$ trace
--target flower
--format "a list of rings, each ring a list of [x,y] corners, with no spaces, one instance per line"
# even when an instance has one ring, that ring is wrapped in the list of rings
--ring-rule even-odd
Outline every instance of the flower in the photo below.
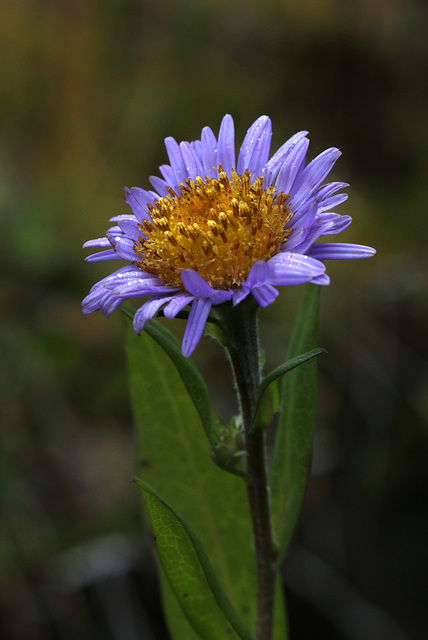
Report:
[[[367,246],[344,243],[316,242],[321,236],[339,233],[349,226],[352,217],[331,212],[332,208],[346,200],[347,194],[337,192],[349,185],[341,182],[333,182],[320,186],[341,154],[337,148],[327,149],[305,166],[309,142],[306,130],[295,134],[270,158],[271,122],[267,116],[259,117],[247,132],[235,164],[233,118],[227,114],[222,121],[217,139],[209,127],[203,128],[200,141],[178,143],[170,136],[165,142],[170,164],[159,167],[163,178],[150,177],[154,192],[135,187],[125,190],[125,200],[133,212],[112,218],[113,225],[104,237],[86,242],[83,247],[96,247],[104,249],[88,257],[86,261],[125,260],[129,263],[94,285],[82,304],[83,315],[100,309],[107,317],[127,299],[149,297],[134,314],[134,329],[137,336],[163,306],[165,318],[172,319],[189,304],[190,309],[182,345],[183,355],[188,356],[194,351],[203,332],[211,307],[229,301],[235,306],[251,294],[262,308],[270,305],[280,293],[275,287],[310,282],[322,285],[330,284],[322,260],[364,258],[374,255],[375,250]]]

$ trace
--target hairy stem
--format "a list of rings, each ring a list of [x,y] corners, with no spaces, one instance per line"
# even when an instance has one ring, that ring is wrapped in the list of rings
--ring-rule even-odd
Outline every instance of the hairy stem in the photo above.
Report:
[[[257,599],[256,640],[271,640],[273,627],[273,615],[275,584],[274,550],[269,501],[265,452],[265,436],[263,430],[251,428],[254,416],[256,394],[260,384],[260,358],[257,325],[257,304],[250,298],[234,308],[224,312],[223,319],[227,327],[229,342],[228,350],[235,378],[246,437],[247,471],[248,475],[247,486],[256,554],[257,572]]]

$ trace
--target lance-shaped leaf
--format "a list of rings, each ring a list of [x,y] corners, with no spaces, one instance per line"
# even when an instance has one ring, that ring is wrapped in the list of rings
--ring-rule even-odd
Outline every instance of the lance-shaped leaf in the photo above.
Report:
[[[252,640],[252,636],[229,601],[216,576],[205,550],[191,527],[152,487],[138,478],[136,483],[144,490],[150,519],[159,557],[169,584],[189,622],[204,640],[231,639]]]
[[[199,415],[203,427],[209,441],[211,456],[215,463],[230,472],[241,476],[246,475],[239,468],[234,466],[233,460],[223,449],[219,448],[218,435],[220,427],[216,416],[212,408],[207,387],[198,369],[192,359],[182,355],[180,343],[166,327],[155,321],[151,321],[145,324],[144,330],[158,343],[174,364],[188,392]],[[134,312],[125,306],[121,309],[128,317],[132,319]]]
[[[245,482],[236,476],[221,470],[210,458],[200,418],[175,367],[160,346],[145,331],[137,338],[130,327],[128,334],[128,351],[131,397],[134,410],[138,450],[137,457],[137,475],[156,488],[165,500],[175,508],[196,532],[229,599],[248,628],[253,629],[255,618],[256,568],[249,510]],[[200,640],[198,635],[186,620],[165,578],[162,585],[162,594],[172,640]],[[282,597],[278,592],[275,620],[275,640],[284,640],[286,636]]]
[[[144,326],[144,330],[159,344],[175,365],[198,412],[204,429],[212,449],[214,451],[217,444],[217,438],[216,419],[212,411],[210,399],[207,387],[202,377],[193,360],[182,355],[180,343],[170,331],[158,322],[154,321],[150,321]],[[121,309],[128,317],[132,319],[134,312],[125,307]]]
[[[283,559],[299,516],[308,481],[312,451],[316,393],[316,363],[313,358],[288,373],[283,379],[278,428],[270,474],[270,483],[272,518],[274,535],[279,548],[278,563]],[[299,309],[291,337],[287,359],[292,360],[302,353],[314,348],[318,309],[319,286],[307,283]]]

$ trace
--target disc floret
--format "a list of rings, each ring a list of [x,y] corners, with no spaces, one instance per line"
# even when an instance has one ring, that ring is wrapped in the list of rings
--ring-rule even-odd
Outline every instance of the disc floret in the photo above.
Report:
[[[142,261],[135,263],[144,271],[155,275],[164,282],[173,286],[182,286],[180,271],[190,268],[200,274],[209,285],[216,289],[224,289],[238,286],[245,281],[253,265],[259,261],[266,261],[278,253],[292,230],[288,225],[293,215],[287,206],[288,194],[276,191],[274,185],[263,189],[263,175],[252,181],[248,168],[241,176],[232,168],[230,178],[220,165],[218,169],[218,178],[198,177],[194,180],[187,179],[175,190],[169,187],[166,195],[148,206],[152,220],[144,220],[139,227],[143,234],[135,244],[135,251]]]

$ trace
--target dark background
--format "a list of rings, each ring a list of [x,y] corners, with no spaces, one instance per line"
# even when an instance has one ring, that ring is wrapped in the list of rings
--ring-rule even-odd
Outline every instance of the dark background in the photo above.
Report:
[[[425,640],[428,635],[428,576],[427,287],[427,135],[428,7],[422,0],[323,1],[189,0],[3,0],[0,4],[0,204],[1,262],[0,373],[2,437],[0,559],[0,602],[3,637],[9,640],[162,640],[167,637],[158,609],[150,535],[142,535],[138,500],[132,483],[134,464],[132,417],[129,409],[123,341],[125,321],[119,312],[108,321],[98,313],[82,319],[79,303],[94,282],[112,271],[111,265],[85,265],[81,245],[87,239],[103,235],[111,216],[125,212],[123,185],[148,187],[148,176],[167,160],[162,138],[195,139],[206,124],[216,131],[225,112],[234,115],[238,145],[252,122],[263,113],[273,118],[273,151],[300,128],[311,131],[310,158],[331,145],[344,152],[331,177],[350,182],[350,200],[339,208],[355,220],[340,240],[375,245],[379,254],[370,261],[328,263],[332,286],[323,289],[319,342],[330,354],[320,360],[319,405],[313,473],[301,523],[285,567],[292,640]],[[260,317],[269,368],[282,359],[301,288],[289,288]],[[205,372],[220,411],[227,415],[232,391],[220,350],[205,337],[194,356]]]

